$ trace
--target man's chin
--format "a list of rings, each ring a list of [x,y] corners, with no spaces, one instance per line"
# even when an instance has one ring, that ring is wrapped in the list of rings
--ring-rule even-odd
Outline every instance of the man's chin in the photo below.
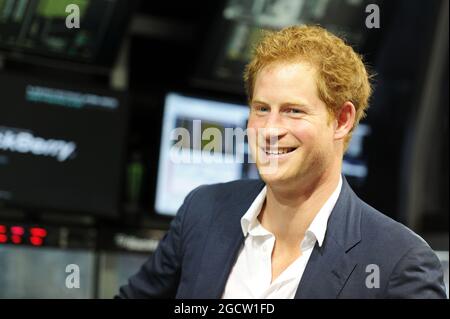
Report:
[[[265,162],[262,164],[261,162],[257,163],[258,172],[261,177],[266,183],[271,182],[286,182],[292,179],[292,166],[292,162],[283,162],[274,160],[274,161]]]
[[[269,171],[271,170],[266,167],[264,169],[260,169],[259,171],[262,179],[266,184],[271,185],[279,185],[289,183],[289,181],[293,179],[291,178],[284,173],[279,169],[274,171]]]

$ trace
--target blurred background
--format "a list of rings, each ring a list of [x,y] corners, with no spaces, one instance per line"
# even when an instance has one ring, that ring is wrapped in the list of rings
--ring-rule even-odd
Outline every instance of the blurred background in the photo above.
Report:
[[[175,163],[170,160],[171,130],[180,126],[192,133],[196,130],[192,120],[201,120],[200,128],[245,128],[248,111],[242,78],[243,68],[263,30],[276,30],[292,24],[318,24],[343,37],[362,55],[376,76],[374,93],[368,114],[356,131],[344,160],[343,172],[358,195],[368,203],[421,235],[437,253],[445,269],[448,294],[449,200],[448,0],[233,0],[199,1],[71,0],[0,0],[0,298],[111,298],[127,280],[153,252],[186,194],[198,185],[244,178],[259,178],[252,163],[208,164]],[[79,27],[70,28],[65,24],[75,11],[65,9],[74,3],[79,13]],[[245,139],[221,155],[234,156],[239,145],[248,157]],[[78,289],[67,285],[68,276],[79,275]],[[374,12],[371,3],[379,7],[379,26]],[[192,146],[192,152],[202,153],[203,141],[199,147]],[[68,265],[75,265],[79,271],[71,271]]]

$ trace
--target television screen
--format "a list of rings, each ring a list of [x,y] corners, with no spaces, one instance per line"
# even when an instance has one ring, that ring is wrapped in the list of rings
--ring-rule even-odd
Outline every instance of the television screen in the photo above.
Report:
[[[55,58],[76,62],[97,64],[107,66],[112,64],[123,34],[129,21],[133,8],[134,1],[112,0],[0,0],[0,50],[9,53],[23,53],[46,57]]]
[[[156,188],[155,211],[160,214],[174,216],[181,205],[186,195],[197,186],[248,178],[258,179],[259,175],[254,161],[249,154],[246,136],[240,139],[241,130],[245,130],[249,112],[249,108],[245,105],[233,104],[174,93],[169,93],[165,100]],[[363,147],[366,137],[370,135],[370,128],[368,124],[361,123],[354,132],[346,154],[343,161],[342,172],[353,186],[357,188],[363,186],[366,181],[368,173],[367,157]]]
[[[2,105],[0,109],[0,200],[33,209],[42,208],[97,214],[105,216],[115,216],[118,210],[121,171],[126,123],[126,96],[114,91],[65,85],[11,74],[0,73],[0,86],[2,93]]]
[[[248,0],[227,0],[220,15],[210,33],[210,39],[204,49],[204,54],[200,57],[195,78],[197,84],[207,88],[212,87],[226,91],[238,93],[243,93],[243,87],[242,74],[245,66],[249,61],[255,45],[262,39],[264,32],[278,30],[291,25],[313,24],[319,24],[334,33],[342,36],[352,45],[360,49],[364,47],[370,36],[376,32],[372,29],[368,29],[364,23],[367,16],[366,7],[370,4],[379,5],[384,1],[378,0],[360,0],[356,1],[348,0],[274,0],[270,1]],[[216,42],[215,39],[222,39]]]
[[[200,185],[231,181],[242,178],[259,178],[255,164],[248,160],[248,149],[246,139],[238,138],[240,130],[245,130],[249,109],[246,105],[233,104],[173,93],[169,93],[166,97],[164,109],[156,190],[155,209],[157,213],[172,216],[177,212],[185,197],[191,190]]]

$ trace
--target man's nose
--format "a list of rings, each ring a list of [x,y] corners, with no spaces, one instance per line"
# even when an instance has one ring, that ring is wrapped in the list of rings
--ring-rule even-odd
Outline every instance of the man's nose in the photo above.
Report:
[[[274,140],[279,140],[282,136],[286,135],[288,131],[284,126],[282,122],[282,118],[278,112],[272,112],[269,116],[265,125],[263,134],[265,139],[266,143],[271,144],[272,144]]]

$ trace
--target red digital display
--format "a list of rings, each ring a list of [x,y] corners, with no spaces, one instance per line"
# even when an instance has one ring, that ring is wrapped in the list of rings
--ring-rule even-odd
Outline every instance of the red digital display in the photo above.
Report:
[[[18,245],[23,244],[27,241],[34,246],[42,246],[44,242],[44,239],[48,234],[47,230],[41,227],[35,227],[27,228],[23,226],[16,225],[12,226],[0,225],[0,245],[9,242]]]

